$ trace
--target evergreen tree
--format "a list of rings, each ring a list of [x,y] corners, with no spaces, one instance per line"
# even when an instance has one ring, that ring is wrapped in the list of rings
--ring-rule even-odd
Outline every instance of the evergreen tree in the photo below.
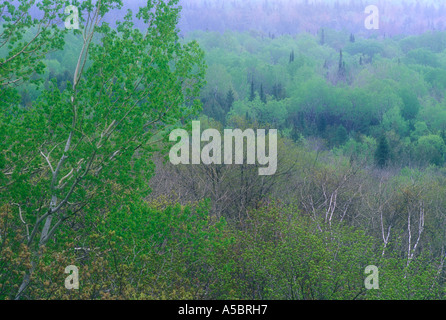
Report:
[[[379,141],[377,149],[375,153],[375,161],[377,165],[381,168],[382,168],[386,167],[390,158],[390,148],[387,139],[385,135],[382,135]]]
[[[231,89],[228,90],[226,98],[226,110],[224,111],[228,112],[230,111],[232,107],[235,100],[234,93],[234,92],[231,87]]]
[[[355,42],[355,38],[353,34],[351,34],[350,37],[350,42],[354,43]]]
[[[267,102],[266,96],[263,89],[263,84],[261,84],[260,91],[260,98],[262,102],[266,104]]]
[[[253,101],[255,98],[255,91],[254,84],[254,80],[252,80],[251,83],[251,89],[250,94],[249,101]]]
[[[339,65],[338,70],[340,72],[342,68],[343,64],[343,59],[342,48],[340,51]]]
[[[342,48],[340,51],[339,65],[338,70],[338,77],[340,78],[344,78],[346,71],[345,62],[343,61],[343,57]]]

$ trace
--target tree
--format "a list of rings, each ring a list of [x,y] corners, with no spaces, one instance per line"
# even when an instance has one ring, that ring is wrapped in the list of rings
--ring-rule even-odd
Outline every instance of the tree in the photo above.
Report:
[[[267,103],[266,93],[265,95],[263,88],[263,84],[261,84],[260,91],[260,98],[263,103]]]
[[[289,62],[291,63],[295,61],[295,54],[293,49],[291,53],[290,52],[290,57]]]
[[[320,40],[320,44],[323,46],[325,43],[325,30],[323,29],[321,29]]]
[[[343,53],[341,48],[340,53],[339,59],[338,72],[338,77],[340,78],[344,78],[346,71],[345,62],[343,60]]]
[[[354,43],[355,42],[355,38],[353,34],[351,34],[350,37],[350,39],[349,39],[351,43]]]
[[[336,132],[335,139],[334,138],[336,144],[339,145],[341,145],[345,143],[348,139],[348,133],[344,126],[342,125],[341,125],[337,128]]]
[[[388,141],[385,135],[382,135],[379,140],[377,148],[375,154],[375,161],[377,165],[381,168],[382,168],[386,167],[390,158],[390,149]]]
[[[234,91],[231,89],[229,89],[227,93],[226,100],[226,110],[224,111],[229,112],[232,108],[233,104],[235,100]]]
[[[435,135],[428,135],[419,138],[416,147],[417,154],[419,159],[421,160],[423,164],[429,164],[440,166],[444,161],[444,157],[446,150],[446,146],[444,141],[441,136]]]
[[[205,72],[204,55],[196,42],[180,44],[176,26],[180,10],[176,0],[166,3],[160,0],[151,1],[134,15],[130,11],[123,21],[118,21],[116,30],[101,21],[111,9],[121,7],[121,1],[99,0],[94,6],[85,1],[80,6],[82,28],[80,40],[82,44],[71,85],[61,92],[55,82],[45,90],[31,108],[24,110],[11,105],[9,109],[2,109],[3,121],[0,139],[11,152],[4,160],[6,164],[1,167],[0,202],[13,203],[24,224],[24,241],[31,254],[31,263],[17,292],[16,299],[20,299],[26,291],[44,248],[65,222],[86,212],[97,212],[106,206],[109,196],[118,197],[122,207],[132,199],[142,198],[150,192],[147,181],[153,170],[150,159],[154,143],[169,126],[175,126],[179,121],[197,113],[200,107],[197,97],[202,86]],[[25,81],[37,62],[36,57],[26,58],[27,46],[19,55],[14,36],[3,38],[14,47],[8,53],[8,64],[17,59],[14,81],[19,76]],[[56,37],[56,42],[44,42],[38,48],[60,48],[63,37]],[[11,76],[2,74],[2,87],[9,87]],[[18,16],[27,15],[28,7],[22,6],[15,9]],[[146,25],[145,29],[135,28],[133,21],[135,17]],[[59,9],[63,8],[64,0],[51,1]],[[30,24],[25,24],[23,31],[35,31]],[[47,31],[42,41],[49,41],[51,33]],[[58,29],[53,21],[47,21],[54,24],[47,30]],[[3,13],[2,20],[9,21]]]
[[[0,49],[7,55],[0,59],[0,102],[3,106],[13,104],[18,98],[15,88],[19,85],[30,80],[33,75],[41,75],[44,70],[43,60],[47,53],[53,50],[60,50],[63,46],[63,40],[68,30],[62,30],[56,26],[57,19],[62,16],[60,12],[63,5],[63,1],[57,0],[49,0],[44,3],[37,4],[38,14],[42,16],[41,20],[32,17],[29,12],[33,6],[34,1],[20,1],[20,9],[6,1],[0,2],[0,23],[2,24],[0,30]],[[34,32],[33,36],[28,35],[31,29]]]
[[[250,93],[249,101],[252,101],[250,102],[254,101],[256,95],[255,94],[254,80],[252,78],[251,82]]]
[[[279,82],[279,83],[274,84],[272,89],[272,93],[275,99],[277,100],[281,100],[285,98],[285,94],[284,89],[282,83]]]
[[[404,119],[409,120],[415,119],[418,114],[421,107],[416,94],[408,89],[404,89],[401,93],[401,97],[404,103],[403,108],[401,111],[401,113],[404,118]]]

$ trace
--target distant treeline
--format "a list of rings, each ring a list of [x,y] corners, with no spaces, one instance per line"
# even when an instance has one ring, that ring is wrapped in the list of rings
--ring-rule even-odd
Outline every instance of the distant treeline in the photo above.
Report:
[[[264,0],[203,1],[199,0],[183,0],[179,2],[183,8],[179,27],[182,33],[186,33],[192,30],[205,30],[222,32],[226,30],[242,31],[255,30],[274,35],[291,34],[306,32],[316,33],[322,28],[329,28],[358,33],[365,36],[393,36],[403,34],[419,34],[434,30],[444,30],[446,26],[446,7],[442,1],[433,2],[423,1],[353,1],[320,1],[308,0],[304,1]],[[368,15],[364,12],[366,7],[371,4],[376,5],[380,12],[380,26],[378,30],[367,30],[364,26],[364,21]]]

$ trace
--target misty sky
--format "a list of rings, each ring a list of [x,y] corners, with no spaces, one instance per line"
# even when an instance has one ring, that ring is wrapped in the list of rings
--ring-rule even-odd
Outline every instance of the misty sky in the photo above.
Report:
[[[393,36],[403,34],[419,34],[431,31],[446,30],[446,0],[180,0],[180,4],[183,8],[178,28],[182,34],[197,30],[224,32],[225,30],[246,31],[256,30],[268,35],[294,34],[304,32],[315,34],[323,28],[343,30],[364,36]],[[367,16],[364,12],[366,6],[374,4],[379,8],[380,20],[380,29],[371,33],[364,29],[364,21]],[[106,21],[114,25],[114,21],[121,20],[130,8],[135,14],[140,6],[145,4],[148,0],[133,0],[124,2],[124,7],[120,10],[115,10],[107,15]]]
[[[301,32],[315,33],[322,28],[342,29],[365,36],[372,35],[364,30],[364,21],[367,16],[364,12],[366,6],[374,4],[379,8],[381,27],[377,34],[383,36],[391,36],[401,34],[419,34],[429,31],[446,30],[446,0],[180,0],[180,4],[183,8],[179,28],[183,34],[197,29],[202,30],[223,32],[227,30],[243,31],[256,30],[266,34],[273,33],[278,35],[283,34],[293,34]],[[115,12],[111,21],[122,18],[127,8],[136,11],[138,7],[146,2],[145,0],[125,1],[125,8],[119,12]]]

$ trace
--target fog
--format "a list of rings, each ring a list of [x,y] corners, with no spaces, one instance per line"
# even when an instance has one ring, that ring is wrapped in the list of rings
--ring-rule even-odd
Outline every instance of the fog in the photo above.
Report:
[[[183,35],[195,30],[224,32],[228,30],[239,31],[257,31],[269,36],[292,35],[304,32],[315,34],[326,28],[347,32],[366,37],[391,37],[401,35],[414,35],[421,34],[431,31],[442,31],[446,29],[446,0],[440,0],[298,0],[179,0],[179,4],[182,8],[178,28]],[[122,20],[128,9],[136,12],[139,7],[146,4],[147,0],[124,1],[124,8],[115,10],[104,20],[112,25],[118,20]],[[370,4],[378,8],[379,20],[379,28],[367,29],[364,24],[369,14],[364,11]],[[35,17],[41,16],[40,10],[35,10]]]
[[[184,32],[196,29],[214,31],[236,30],[241,31],[254,30],[269,34],[294,34],[302,32],[316,33],[322,28],[328,28],[347,31],[365,36],[377,35],[382,36],[392,36],[402,34],[420,34],[428,31],[445,30],[446,7],[444,1],[342,1],[322,1],[310,0],[304,1],[294,0],[240,0],[230,1],[216,0],[212,1],[196,0],[185,0],[180,2],[183,7],[180,29]],[[370,5],[374,5],[378,8],[380,21],[379,29],[367,30],[363,23],[368,16],[365,12],[365,8]]]
[[[351,0],[230,0],[179,0],[182,9],[179,27],[182,35],[195,30],[199,30],[223,32],[227,30],[242,31],[256,31],[269,35],[297,34],[302,32],[317,33],[323,28],[327,28],[346,31],[366,37],[389,37],[401,35],[421,34],[430,31],[440,31],[446,29],[446,1],[414,0],[381,0],[377,1]],[[367,29],[364,24],[368,16],[364,9],[371,5],[377,6],[379,17],[379,28]],[[115,18],[122,18],[128,8],[134,10],[146,1],[139,0],[126,2],[123,9],[115,12]]]

